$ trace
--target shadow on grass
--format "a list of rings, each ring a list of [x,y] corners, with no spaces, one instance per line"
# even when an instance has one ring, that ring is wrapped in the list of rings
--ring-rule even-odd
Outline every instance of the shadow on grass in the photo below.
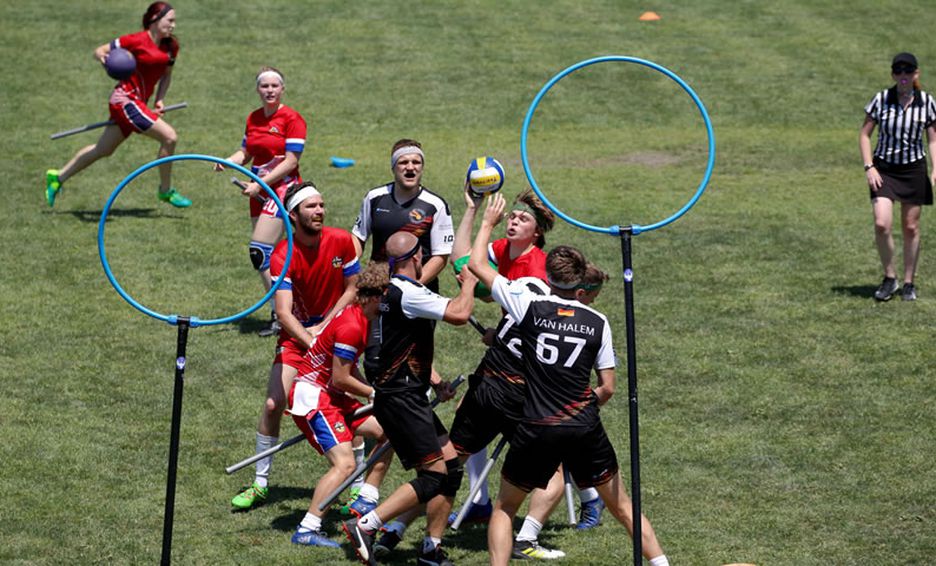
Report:
[[[179,220],[185,219],[182,214],[168,214],[159,211],[155,208],[129,208],[123,209],[111,208],[108,213],[108,219],[125,217],[126,218],[143,218],[150,219],[161,218]],[[82,222],[98,224],[104,209],[100,210],[82,210],[60,211],[47,211],[51,214],[67,214],[73,216]]]
[[[873,298],[876,287],[867,285],[855,285],[851,286],[836,286],[831,288],[832,292],[839,295],[844,295],[865,298]]]
[[[263,328],[267,327],[269,324],[269,318],[257,318],[257,312],[267,312],[262,307],[249,316],[238,320],[236,324],[239,332],[242,334],[256,334]],[[275,340],[276,336],[266,337]]]

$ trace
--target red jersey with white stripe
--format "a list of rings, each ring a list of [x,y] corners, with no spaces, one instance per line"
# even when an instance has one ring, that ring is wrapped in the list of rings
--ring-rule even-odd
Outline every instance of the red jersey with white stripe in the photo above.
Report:
[[[512,281],[525,277],[535,277],[547,282],[546,266],[546,255],[543,250],[535,246],[528,252],[513,259],[510,258],[510,241],[506,238],[501,238],[491,243],[489,249],[489,258],[496,264],[498,273]]]
[[[262,107],[249,114],[247,119],[244,137],[242,141],[242,148],[253,160],[252,171],[262,177],[268,173],[285,158],[286,150],[300,155],[304,149],[307,131],[306,122],[298,112],[284,104],[270,116],[266,116]],[[301,182],[298,166],[285,176],[279,184],[289,185],[295,182]]]
[[[324,328],[315,338],[305,357],[309,365],[308,371],[297,376],[297,380],[316,384],[329,389],[333,396],[340,390],[331,386],[333,358],[338,357],[355,364],[365,347],[368,333],[368,322],[360,305],[355,302],[342,309]]]
[[[358,273],[360,269],[351,234],[345,230],[327,226],[322,228],[321,236],[317,246],[305,246],[295,239],[292,257],[287,274],[279,290],[291,290],[293,297],[293,315],[306,326],[311,326],[321,321],[324,316],[337,302],[345,289],[345,279]],[[278,243],[271,257],[270,264],[271,276],[275,282],[282,272],[288,246],[288,242],[284,240]],[[284,330],[281,336],[288,336]]]
[[[121,36],[110,43],[111,48],[122,48],[130,52],[136,60],[136,71],[131,77],[120,82],[117,87],[129,96],[136,97],[146,103],[152,95],[158,83],[165,73],[168,67],[174,63],[178,53],[178,46],[171,47],[168,43],[161,45],[154,43],[148,31],[144,30],[136,33]]]

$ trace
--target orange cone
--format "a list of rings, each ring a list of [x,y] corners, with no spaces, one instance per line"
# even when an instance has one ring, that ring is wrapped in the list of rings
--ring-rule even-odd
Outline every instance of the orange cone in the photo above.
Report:
[[[640,21],[657,21],[661,19],[661,16],[656,13],[652,11],[647,11],[642,14],[639,18]]]

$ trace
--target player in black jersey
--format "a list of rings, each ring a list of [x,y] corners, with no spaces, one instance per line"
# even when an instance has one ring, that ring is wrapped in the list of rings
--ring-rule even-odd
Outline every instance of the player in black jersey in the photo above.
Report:
[[[447,437],[447,431],[433,411],[426,397],[430,385],[443,400],[453,397],[451,385],[438,379],[431,371],[434,348],[433,332],[435,321],[442,320],[454,325],[464,325],[472,313],[476,280],[473,276],[464,282],[459,294],[454,300],[441,297],[418,282],[422,269],[422,248],[417,237],[411,233],[401,231],[388,238],[386,248],[392,275],[390,285],[381,302],[378,322],[380,345],[377,367],[370,379],[375,389],[374,413],[405,469],[416,468],[417,478],[400,487],[375,509],[362,517],[345,522],[344,527],[360,559],[366,564],[375,563],[372,548],[373,536],[383,523],[422,503],[427,505],[427,534],[419,554],[419,564],[450,564],[440,545],[454,497],[461,480],[462,467]]]
[[[615,453],[600,421],[599,406],[608,401],[614,392],[614,357],[610,326],[605,316],[580,302],[585,290],[581,287],[587,264],[581,252],[568,246],[558,246],[549,252],[546,265],[551,294],[543,297],[512,285],[488,265],[486,252],[492,230],[502,218],[505,200],[498,194],[491,198],[473,246],[468,268],[492,291],[493,297],[517,323],[526,382],[522,419],[516,429],[502,469],[501,487],[489,525],[488,538],[491,563],[506,565],[511,557],[513,517],[531,489],[545,486],[559,464],[563,464],[580,487],[594,486],[612,514],[632,533],[632,506],[621,480]],[[642,551],[652,566],[666,566],[668,562],[647,519],[642,517]],[[597,387],[591,388],[591,369],[597,372]]]
[[[370,260],[375,261],[387,261],[386,243],[389,237],[401,230],[414,234],[419,240],[422,250],[423,264],[419,281],[438,293],[437,275],[445,266],[454,243],[454,233],[451,215],[447,202],[440,196],[421,185],[425,157],[420,142],[410,139],[401,139],[395,143],[391,151],[391,167],[394,177],[393,181],[370,190],[363,198],[359,214],[352,231],[359,244],[358,255],[362,256],[363,248],[368,238],[372,237]]]

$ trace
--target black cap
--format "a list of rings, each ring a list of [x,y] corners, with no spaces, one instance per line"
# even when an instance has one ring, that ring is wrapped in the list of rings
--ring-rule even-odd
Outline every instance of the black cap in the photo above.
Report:
[[[892,63],[892,67],[896,67],[900,64],[904,64],[909,65],[915,68],[919,67],[918,66],[917,59],[913,54],[907,52],[903,52],[898,54],[893,58]]]

